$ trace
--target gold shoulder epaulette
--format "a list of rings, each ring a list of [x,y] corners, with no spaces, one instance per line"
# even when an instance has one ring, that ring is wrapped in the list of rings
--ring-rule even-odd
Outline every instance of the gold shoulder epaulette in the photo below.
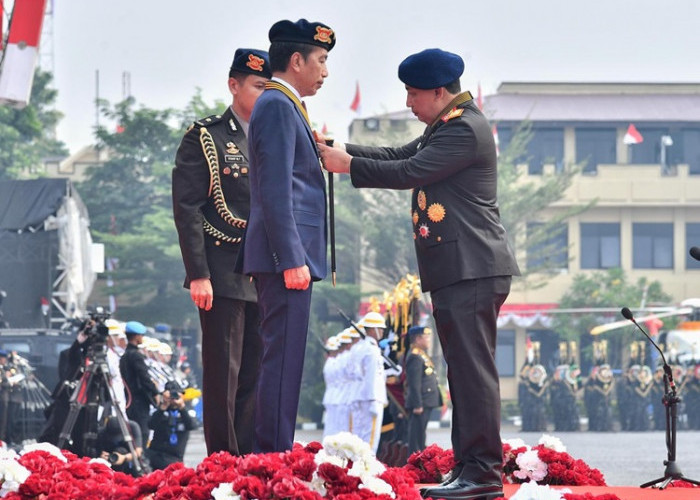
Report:
[[[412,354],[421,355],[422,353],[422,351],[418,348],[414,347],[411,351]]]
[[[462,115],[464,111],[464,108],[456,108],[456,107],[451,109],[448,113],[444,115],[441,119],[444,123],[450,120],[458,117]]]

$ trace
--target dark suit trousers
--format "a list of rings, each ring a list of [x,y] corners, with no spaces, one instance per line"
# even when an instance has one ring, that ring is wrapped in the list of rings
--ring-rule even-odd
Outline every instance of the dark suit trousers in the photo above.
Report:
[[[501,483],[502,449],[500,434],[500,403],[499,378],[495,362],[497,319],[501,306],[509,294],[511,277],[503,276],[462,281],[431,292],[434,318],[441,345],[448,366],[448,382],[453,405],[452,444],[456,461],[463,463],[464,467],[462,477],[480,483]]]
[[[290,290],[285,287],[282,274],[264,274],[255,275],[261,319],[260,332],[263,343],[263,355],[257,393],[257,403],[255,425],[255,438],[254,451],[259,452],[269,452],[291,450],[294,437],[309,320],[309,314],[312,285],[306,290]]]
[[[203,403],[203,428],[208,455],[220,451],[226,451],[238,456],[252,452],[255,411],[255,396],[262,346],[258,331],[259,319],[257,303],[214,296],[212,310],[206,311],[200,309],[200,320],[202,329]]]

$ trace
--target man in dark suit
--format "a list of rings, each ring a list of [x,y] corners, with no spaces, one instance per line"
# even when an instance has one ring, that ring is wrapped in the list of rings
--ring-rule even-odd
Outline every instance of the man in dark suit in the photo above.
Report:
[[[490,498],[502,496],[499,381],[495,358],[498,313],[510,290],[511,277],[520,273],[500,220],[497,199],[497,158],[491,127],[474,102],[469,92],[461,92],[459,80],[465,66],[460,56],[438,49],[428,49],[405,59],[399,67],[399,78],[406,86],[408,106],[419,119],[428,125],[423,135],[406,145],[398,148],[379,148],[348,145],[337,144],[333,149],[319,144],[326,169],[331,171],[350,173],[353,186],[413,190],[412,207],[415,246],[423,291],[431,292],[434,318],[448,369],[448,381],[453,404],[452,442],[457,466],[447,481],[438,487],[424,490],[422,495],[445,499]]]
[[[235,455],[251,453],[254,429],[255,395],[262,345],[258,332],[259,318],[255,288],[248,277],[233,272],[250,209],[248,146],[246,136],[253,106],[271,75],[267,52],[251,49],[237,49],[229,73],[228,86],[234,100],[223,114],[209,117],[195,122],[185,135],[178,150],[172,176],[173,211],[186,273],[185,287],[189,288],[192,299],[199,309],[202,332],[203,396],[203,427],[208,454],[226,450]]]
[[[437,375],[432,361],[427,352],[431,332],[431,328],[416,326],[409,328],[407,334],[410,344],[405,363],[405,408],[409,412],[408,435],[408,454],[423,450],[426,445],[426,429],[433,409],[442,406],[442,399],[438,384]]]
[[[274,24],[270,30],[270,60],[273,77],[257,102],[251,118],[249,141],[251,165],[251,210],[244,243],[243,271],[255,278],[261,317],[260,331],[264,346],[257,397],[255,452],[268,452],[292,449],[308,326],[312,282],[324,278],[326,274],[326,217],[325,182],[307,113],[300,98],[315,95],[328,75],[326,60],[335,43],[335,33],[326,25],[301,19],[295,22],[285,20]]]

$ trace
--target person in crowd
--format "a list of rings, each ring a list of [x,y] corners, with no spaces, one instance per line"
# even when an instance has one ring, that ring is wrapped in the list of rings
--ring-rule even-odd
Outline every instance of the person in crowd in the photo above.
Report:
[[[398,75],[407,91],[406,104],[418,119],[427,125],[424,135],[401,147],[373,147],[336,143],[331,147],[325,145],[325,137],[318,137],[324,167],[331,172],[350,174],[353,186],[396,189],[412,189],[412,223],[422,290],[431,293],[435,323],[448,368],[448,382],[453,405],[452,441],[456,466],[445,483],[422,491],[425,496],[444,499],[502,496],[502,448],[500,436],[500,390],[495,358],[498,313],[510,290],[511,277],[520,273],[500,218],[497,197],[497,154],[491,127],[469,92],[462,92],[459,79],[465,69],[461,56],[438,49],[428,49],[406,58],[399,66]]]
[[[131,403],[126,411],[128,418],[134,421],[139,425],[143,439],[147,440],[149,433],[148,423],[151,406],[157,406],[160,392],[152,379],[150,378],[144,355],[139,351],[139,347],[147,330],[143,324],[137,321],[128,321],[125,326],[125,332],[128,342],[124,355],[120,358],[120,371],[126,388],[127,398]]]
[[[408,428],[408,455],[425,449],[426,443],[426,431],[432,410],[442,405],[442,400],[434,365],[427,352],[430,342],[431,329],[423,326],[412,326],[407,333],[410,345],[407,351],[405,367],[405,399],[406,409],[409,413]]]
[[[196,429],[196,424],[186,409],[180,385],[175,381],[169,381],[162,395],[162,399],[156,411],[154,411],[149,420],[149,426],[153,431],[153,436],[146,451],[150,466],[154,469],[164,469],[170,464],[183,461],[190,431]]]

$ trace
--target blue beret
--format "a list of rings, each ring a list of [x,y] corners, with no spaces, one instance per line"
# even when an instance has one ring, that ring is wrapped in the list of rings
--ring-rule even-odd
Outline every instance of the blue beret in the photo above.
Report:
[[[291,42],[309,44],[325,48],[329,51],[334,47],[336,40],[334,31],[326,25],[318,22],[310,22],[305,19],[300,19],[296,22],[285,20],[279,21],[272,26],[269,32],[269,39],[271,43],[280,42]]]
[[[230,73],[236,72],[241,73],[257,75],[268,79],[272,77],[268,53],[265,51],[254,49],[240,48],[235,51],[233,62],[230,69]]]
[[[432,330],[428,327],[420,326],[412,326],[414,327],[410,327],[407,333],[408,336],[411,337],[416,335],[431,334]]]
[[[125,326],[125,331],[126,335],[144,335],[147,331],[146,327],[141,323],[137,321],[128,321]]]
[[[399,65],[398,74],[400,80],[408,86],[419,89],[434,89],[439,88],[459,79],[464,70],[464,62],[459,55],[435,48],[426,50],[409,56]]]

